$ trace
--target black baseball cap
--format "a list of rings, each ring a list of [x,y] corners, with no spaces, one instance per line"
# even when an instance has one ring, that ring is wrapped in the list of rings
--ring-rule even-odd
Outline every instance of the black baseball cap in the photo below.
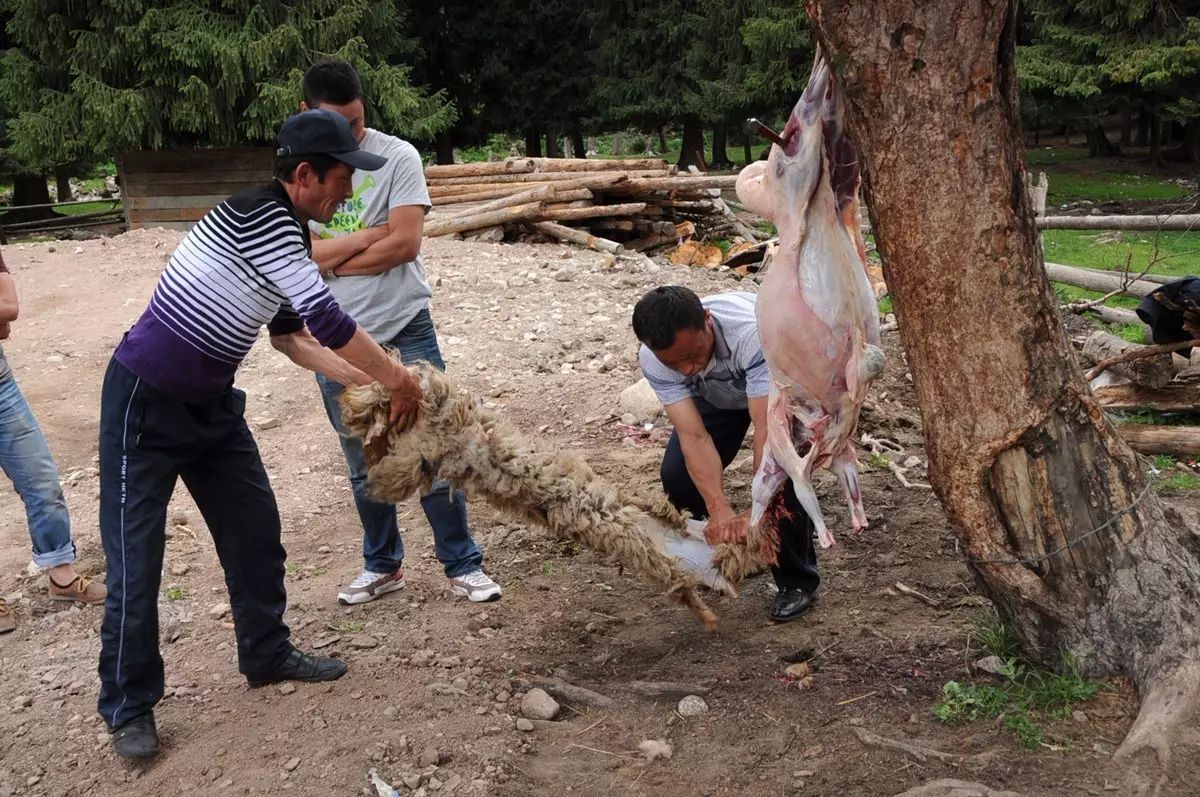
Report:
[[[349,123],[341,114],[327,109],[312,109],[295,114],[285,121],[279,131],[276,157],[286,157],[310,155],[326,155],[358,169],[369,171],[377,170],[386,164],[386,158],[360,150]]]
[[[1192,335],[1183,328],[1184,321],[1200,321],[1200,278],[1190,276],[1161,286],[1142,299],[1136,311],[1140,319],[1150,327],[1154,343],[1162,344],[1192,340]],[[1178,353],[1189,358],[1191,350],[1186,348]]]

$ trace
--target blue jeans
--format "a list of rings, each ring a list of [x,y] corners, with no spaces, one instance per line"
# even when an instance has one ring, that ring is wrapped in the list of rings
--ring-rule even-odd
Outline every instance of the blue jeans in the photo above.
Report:
[[[44,436],[14,377],[0,381],[0,465],[25,505],[35,564],[45,568],[72,563],[76,560],[76,549],[71,537],[69,516],[58,473]]]
[[[318,374],[317,378],[330,422],[338,434],[348,466],[354,500],[364,530],[363,551],[366,570],[388,574],[399,568],[403,560],[404,548],[398,525],[395,504],[378,502],[370,497],[366,463],[361,441],[343,427],[338,399],[345,386]],[[448,482],[437,482],[429,494],[421,498],[421,504],[433,532],[436,554],[447,576],[452,578],[480,568],[483,559],[482,552],[469,533],[465,494],[461,491],[451,492]],[[441,370],[445,369],[429,310],[425,308],[394,339],[380,343],[397,349],[405,365],[425,361]]]

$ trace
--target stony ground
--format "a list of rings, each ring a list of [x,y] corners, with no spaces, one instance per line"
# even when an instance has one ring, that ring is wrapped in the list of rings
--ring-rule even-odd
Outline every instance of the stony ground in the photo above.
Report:
[[[479,607],[448,596],[418,504],[403,505],[409,587],[379,602],[349,609],[335,603],[336,589],[359,570],[359,532],[339,451],[310,376],[261,343],[238,375],[284,520],[291,627],[300,645],[347,659],[350,673],[336,684],[249,690],[238,676],[221,572],[203,521],[182,489],[172,505],[160,609],[169,690],[157,713],[166,753],[150,766],[118,761],[95,710],[99,611],[48,602],[42,577],[28,574],[29,546],[21,505],[9,489],[0,494],[0,591],[17,606],[21,628],[0,641],[0,795],[368,794],[371,769],[403,794],[891,795],[937,777],[959,777],[1034,795],[1107,794],[1118,783],[1107,759],[1129,725],[1137,702],[1126,684],[1110,683],[1072,718],[1051,727],[1054,743],[1030,753],[992,722],[946,727],[929,713],[946,681],[978,678],[967,669],[981,654],[970,623],[984,608],[934,496],[879,468],[864,476],[871,528],[855,537],[832,479],[819,485],[839,546],[823,553],[824,591],[816,609],[800,622],[776,628],[764,616],[773,592],[768,578],[752,579],[738,600],[712,599],[721,626],[706,634],[682,608],[593,554],[500,519],[483,504],[472,505],[472,520],[490,571],[506,588],[503,602]],[[663,282],[684,283],[705,294],[738,286],[726,275],[545,245],[496,245],[438,240],[426,243],[436,319],[450,372],[544,445],[574,448],[608,479],[653,491],[665,431],[623,424],[617,396],[639,377],[628,317],[642,291]],[[100,381],[112,348],[142,309],[178,235],[146,230],[109,239],[7,247],[23,311],[5,348],[50,440],[63,476],[84,570],[103,572],[97,529],[96,439]],[[864,409],[863,430],[898,442],[918,462],[907,475],[922,480],[919,419],[893,340],[889,370]],[[612,700],[604,707],[566,699],[553,722],[517,723],[526,691],[547,676],[592,689]],[[923,744],[952,754],[943,762],[863,745],[864,731]],[[1194,756],[1182,754],[1166,792],[1195,794]],[[749,462],[742,459],[729,475],[743,501],[748,500]],[[639,747],[645,740],[665,742],[672,755],[651,762]],[[683,690],[647,696],[643,681],[683,682]],[[698,714],[676,704],[687,691],[701,696],[707,709]],[[785,668],[808,659],[812,680],[795,680]],[[898,592],[897,582],[922,593],[929,602]]]

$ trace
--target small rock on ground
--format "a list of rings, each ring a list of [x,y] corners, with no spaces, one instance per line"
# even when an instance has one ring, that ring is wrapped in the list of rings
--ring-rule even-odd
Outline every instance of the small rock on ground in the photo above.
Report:
[[[541,720],[552,720],[557,714],[560,707],[557,701],[541,688],[534,688],[529,690],[523,698],[521,704],[521,713],[527,718]]]
[[[696,695],[687,695],[678,702],[677,711],[682,717],[694,717],[706,713],[709,709],[707,703],[700,697]]]

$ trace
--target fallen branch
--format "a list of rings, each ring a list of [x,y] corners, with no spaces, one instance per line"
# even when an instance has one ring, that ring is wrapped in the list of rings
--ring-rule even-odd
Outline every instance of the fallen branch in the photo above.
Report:
[[[936,749],[878,735],[859,727],[851,726],[851,730],[865,746],[895,751],[903,753],[922,763],[932,759],[948,763],[960,763],[969,757],[961,755],[948,753]],[[977,758],[976,755],[968,758]]]
[[[1192,215],[1181,214],[1164,216],[1142,215],[1102,216],[1047,216],[1037,219],[1038,229],[1105,230],[1172,231],[1186,231],[1200,228],[1200,214]]]
[[[624,251],[624,247],[619,243],[593,235],[585,231],[548,221],[532,223],[532,227],[550,236],[580,245],[593,250],[616,254]]]
[[[1141,347],[1118,354],[1099,361],[1094,367],[1085,374],[1085,380],[1089,382],[1101,373],[1114,365],[1120,364],[1165,353],[1172,353],[1182,349],[1200,346],[1200,339],[1165,344],[1160,344]]]
[[[1192,456],[1200,453],[1200,426],[1172,426],[1157,424],[1141,424],[1121,423],[1116,425],[1117,431],[1127,444],[1136,451],[1149,455],[1164,454],[1175,456]]]
[[[435,180],[439,178],[466,177],[533,172],[536,168],[534,162],[530,159],[521,158],[495,162],[460,164],[432,165],[426,167],[424,171],[427,180]]]
[[[1120,274],[1095,272],[1055,263],[1046,262],[1045,267],[1048,277],[1053,281],[1101,293],[1118,290],[1120,295],[1143,297],[1160,288],[1162,284],[1144,279],[1131,280],[1127,283]]]
[[[889,470],[894,474],[903,487],[910,489],[924,489],[933,490],[932,486],[926,483],[920,482],[910,482],[906,476],[908,469],[899,465],[893,460],[889,458],[888,463]]]
[[[647,204],[642,202],[602,205],[584,208],[556,209],[545,210],[537,215],[539,220],[550,221],[574,220],[592,218],[601,218],[613,216],[634,215],[641,213],[646,210]]]
[[[898,581],[893,585],[895,589],[902,594],[917,598],[928,605],[934,608],[940,608],[943,602],[927,596],[920,592]]]
[[[1147,408],[1163,412],[1194,412],[1200,409],[1200,385],[1188,384],[1174,384],[1158,389],[1152,389],[1133,384],[1101,386],[1093,391],[1102,406],[1112,410],[1133,410]]]
[[[535,202],[482,213],[463,216],[454,216],[435,220],[425,224],[423,232],[424,237],[436,237],[479,229],[531,218],[545,212],[543,203]]]
[[[560,679],[539,677],[530,677],[531,682],[554,697],[570,703],[589,706],[596,708],[610,708],[613,703],[612,699],[604,695],[588,689],[574,685]]]
[[[703,695],[710,691],[708,687],[695,684],[676,682],[660,682],[634,681],[627,684],[630,690],[645,697],[679,699],[688,695]]]

